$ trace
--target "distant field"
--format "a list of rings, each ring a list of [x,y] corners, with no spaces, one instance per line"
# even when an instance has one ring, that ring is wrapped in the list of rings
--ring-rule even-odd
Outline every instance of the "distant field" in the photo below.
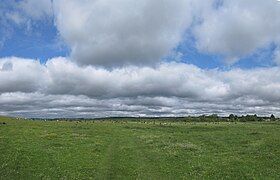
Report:
[[[133,121],[114,123],[110,121],[88,122],[54,122],[15,120],[0,117],[0,179],[120,179],[188,179],[192,178],[199,179],[280,179],[280,122],[231,123],[227,122],[219,123],[186,123],[182,122],[162,123],[158,122],[142,123]]]

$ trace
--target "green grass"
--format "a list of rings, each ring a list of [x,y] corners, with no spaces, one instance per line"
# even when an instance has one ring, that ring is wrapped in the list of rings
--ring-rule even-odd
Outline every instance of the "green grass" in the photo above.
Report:
[[[148,124],[133,122],[114,123],[109,121],[99,122],[52,122],[17,120],[6,118],[0,118],[0,173],[0,179],[222,179],[280,179],[280,122],[271,123],[267,122],[251,123],[192,123],[174,122],[163,125],[150,123]],[[6,125],[1,124],[6,121]]]

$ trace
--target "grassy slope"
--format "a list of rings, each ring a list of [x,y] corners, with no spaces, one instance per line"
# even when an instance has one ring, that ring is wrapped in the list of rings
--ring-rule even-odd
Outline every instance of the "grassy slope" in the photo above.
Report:
[[[262,179],[267,178],[280,179],[280,123],[223,123],[217,124],[195,123],[174,123],[164,126],[131,122],[127,123],[95,122],[84,122],[80,123],[72,122],[43,122],[10,120],[6,118],[0,118],[0,122],[6,122],[6,125],[0,125],[0,179],[48,179],[52,178],[69,179],[86,179],[90,177],[98,179],[148,179],[186,178],[191,177],[196,179],[207,178],[257,178]]]

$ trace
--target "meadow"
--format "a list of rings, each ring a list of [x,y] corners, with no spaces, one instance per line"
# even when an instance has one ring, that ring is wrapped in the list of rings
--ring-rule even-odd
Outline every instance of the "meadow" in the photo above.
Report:
[[[144,121],[126,120],[114,121],[110,120],[90,121],[43,121],[21,120],[2,117],[0,121],[0,179],[280,179],[280,122],[187,122],[177,121]]]

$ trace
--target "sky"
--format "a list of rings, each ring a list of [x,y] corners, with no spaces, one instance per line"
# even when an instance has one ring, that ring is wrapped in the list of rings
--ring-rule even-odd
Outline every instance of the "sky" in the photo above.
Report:
[[[266,116],[273,114],[280,117],[280,2],[276,0],[145,0],[138,1],[129,0],[2,0],[0,4],[0,115],[43,118],[85,118],[127,116],[141,117],[152,116],[195,116],[205,114],[215,114],[226,116],[233,113],[238,115],[255,114]]]

